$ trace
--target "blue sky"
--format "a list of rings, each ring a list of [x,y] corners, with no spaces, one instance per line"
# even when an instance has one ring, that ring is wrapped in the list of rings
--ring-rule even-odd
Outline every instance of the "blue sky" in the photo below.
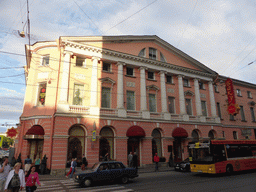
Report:
[[[60,0],[53,1],[33,0],[29,0],[32,43],[39,41],[55,40],[60,36],[82,36],[115,35],[156,35],[222,75],[227,76],[256,84],[255,74],[256,70],[256,62],[249,65],[248,64],[256,60],[256,2],[248,0],[239,1],[237,0],[146,0],[142,1],[128,0]],[[22,31],[26,22],[26,0],[0,0],[0,125],[6,122],[11,123],[18,123],[20,115],[22,111],[25,89],[25,80],[23,66],[26,65],[24,54],[24,45],[28,43],[28,39],[19,37],[17,31]],[[0,126],[0,131],[5,130],[5,126]],[[8,52],[13,54],[7,54],[3,52]]]

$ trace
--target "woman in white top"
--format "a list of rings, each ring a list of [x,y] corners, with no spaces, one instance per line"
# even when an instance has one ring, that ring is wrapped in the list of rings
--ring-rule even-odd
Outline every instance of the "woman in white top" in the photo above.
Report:
[[[25,187],[25,177],[24,172],[21,168],[21,163],[16,163],[14,166],[13,170],[10,171],[7,177],[7,179],[5,185],[5,191],[12,192],[17,192]]]

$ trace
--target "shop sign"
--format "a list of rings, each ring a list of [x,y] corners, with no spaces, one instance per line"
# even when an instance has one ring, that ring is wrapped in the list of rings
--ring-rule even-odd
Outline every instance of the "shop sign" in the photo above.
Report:
[[[229,78],[228,78],[225,83],[226,84],[226,88],[228,100],[228,106],[227,110],[229,114],[234,115],[238,114],[240,109],[238,105],[236,104],[234,91],[233,84],[232,80]]]
[[[11,138],[16,137],[17,133],[17,128],[16,130],[13,126],[12,128],[8,129],[6,133],[6,136]]]

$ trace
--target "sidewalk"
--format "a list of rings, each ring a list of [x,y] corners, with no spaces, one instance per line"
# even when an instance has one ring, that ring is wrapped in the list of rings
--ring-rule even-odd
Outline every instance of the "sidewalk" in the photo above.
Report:
[[[55,176],[47,174],[43,175],[39,175],[39,180],[42,181],[60,180],[68,179],[64,176],[66,175],[60,176]],[[148,173],[155,172],[155,168],[153,164],[152,166],[143,167],[139,167],[138,169],[138,173],[139,175],[144,173]],[[174,168],[172,167],[160,166],[158,170],[158,172],[174,171]],[[80,170],[77,171],[80,172]]]

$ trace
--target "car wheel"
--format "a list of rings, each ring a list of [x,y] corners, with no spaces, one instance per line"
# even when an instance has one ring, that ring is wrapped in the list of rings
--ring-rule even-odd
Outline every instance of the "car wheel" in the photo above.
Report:
[[[229,175],[231,175],[233,173],[233,169],[232,165],[227,165],[226,169],[226,173]]]
[[[121,178],[121,182],[124,184],[127,184],[129,180],[130,179],[126,176],[124,176]]]
[[[86,187],[90,187],[92,183],[91,179],[85,179],[84,182],[84,186]]]

